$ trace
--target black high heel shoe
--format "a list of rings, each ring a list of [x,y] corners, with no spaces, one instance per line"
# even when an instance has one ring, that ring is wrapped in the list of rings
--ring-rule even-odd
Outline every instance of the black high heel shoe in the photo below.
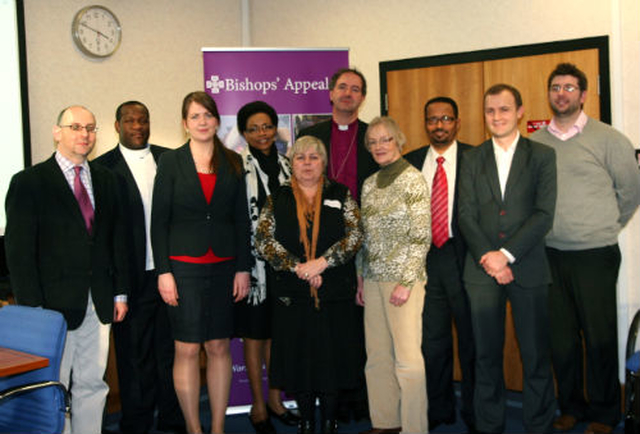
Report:
[[[323,420],[321,424],[321,434],[337,434],[338,432],[338,425],[336,420],[332,420]]]
[[[310,420],[300,420],[299,424],[298,422],[298,427],[297,434],[315,434],[315,425],[314,421]]]
[[[300,420],[300,417],[291,411],[286,409],[282,414],[278,414],[274,411],[267,405],[267,411],[270,416],[274,417],[284,424],[290,426],[296,426]]]
[[[250,414],[248,416],[252,426],[257,434],[276,434],[275,428],[271,422],[269,418],[255,423]]]

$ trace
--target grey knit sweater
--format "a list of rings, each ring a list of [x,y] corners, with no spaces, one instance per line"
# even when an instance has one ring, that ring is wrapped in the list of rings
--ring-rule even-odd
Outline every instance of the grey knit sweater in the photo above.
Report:
[[[581,250],[601,247],[617,243],[619,232],[631,218],[640,202],[640,173],[631,142],[622,134],[608,125],[590,117],[582,132],[564,142],[543,129],[531,135],[530,139],[549,145],[555,149],[557,158],[558,194],[553,228],[546,238],[547,246],[563,250]]]

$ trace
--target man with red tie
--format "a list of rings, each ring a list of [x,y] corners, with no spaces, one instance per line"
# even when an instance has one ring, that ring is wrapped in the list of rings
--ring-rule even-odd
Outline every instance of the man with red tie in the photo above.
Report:
[[[5,238],[6,253],[12,289],[18,304],[43,307],[61,312],[67,321],[68,329],[59,378],[68,387],[71,383],[72,409],[71,420],[66,423],[65,432],[82,433],[100,433],[108,386],[103,379],[108,357],[110,322],[122,321],[127,312],[126,282],[128,273],[124,243],[125,235],[121,209],[118,202],[116,178],[110,171],[88,162],[87,157],[95,145],[97,128],[94,115],[84,107],[72,106],[62,110],[53,129],[56,152],[51,158],[16,174],[11,181],[6,200],[7,224]]]
[[[458,350],[462,375],[462,404],[461,415],[470,432],[474,431],[473,397],[474,369],[474,346],[468,298],[461,278],[466,252],[466,245],[459,231],[457,215],[457,186],[460,155],[472,146],[457,141],[456,137],[460,127],[459,108],[453,99],[446,97],[435,97],[426,102],[424,110],[425,128],[430,144],[408,153],[404,158],[422,172],[430,187],[431,199],[432,244],[427,257],[427,271],[428,279],[423,316],[423,339],[422,348],[427,378],[429,428],[433,430],[440,424],[453,424],[456,418],[456,399],[453,386],[453,353],[452,318],[455,323],[458,336]]]

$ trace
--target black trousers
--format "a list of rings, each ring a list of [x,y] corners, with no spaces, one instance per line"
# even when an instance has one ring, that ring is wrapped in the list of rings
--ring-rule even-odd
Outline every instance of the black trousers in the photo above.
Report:
[[[129,297],[129,310],[125,320],[120,323],[114,323],[112,328],[114,336],[122,413],[120,428],[123,433],[145,433],[151,430],[154,420],[154,410],[158,409],[158,426],[184,426],[184,420],[177,399],[173,383],[173,375],[174,343],[172,338],[166,306],[159,295],[157,287],[157,275],[153,270],[145,273],[144,286]]]
[[[474,369],[475,353],[469,301],[462,282],[462,271],[458,265],[452,239],[439,248],[432,245],[427,257],[427,279],[425,305],[423,312],[423,335],[422,350],[425,362],[427,381],[428,407],[429,423],[454,421],[456,413],[456,398],[454,393],[453,380],[454,363],[452,327],[452,319],[455,324],[458,340],[458,351],[462,375],[462,418],[470,428],[474,425],[473,401],[474,387]]]
[[[551,432],[556,409],[549,339],[548,285],[529,287],[523,287],[514,282],[507,285],[499,285],[495,282],[482,284],[465,282],[469,296],[474,336],[476,340],[476,379],[474,400],[476,427],[479,431],[495,433],[505,432],[506,395],[503,366],[503,353],[505,333],[506,302],[508,298],[511,303],[515,329],[523,365],[523,423],[527,433],[546,433]]]
[[[547,248],[553,279],[549,295],[551,330],[551,340],[553,364],[558,386],[558,401],[562,413],[570,414],[578,418],[616,426],[621,416],[621,394],[618,374],[617,313],[616,287],[621,257],[619,247],[615,245],[599,248],[576,251],[563,251],[551,248]],[[586,355],[586,392],[584,386],[585,373],[583,369],[583,336]]]

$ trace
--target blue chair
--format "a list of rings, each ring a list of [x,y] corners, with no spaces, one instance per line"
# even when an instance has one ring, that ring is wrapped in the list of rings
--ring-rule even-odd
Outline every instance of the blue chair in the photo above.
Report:
[[[65,388],[59,381],[60,366],[65,342],[67,326],[63,316],[58,312],[47,309],[11,305],[0,308],[0,346],[49,358],[49,366],[32,371],[0,378],[0,433],[60,433],[64,430],[65,413],[69,411],[69,397]]]
[[[636,351],[636,343],[640,325],[640,310],[635,315],[629,328],[626,348],[625,379],[625,434],[640,434],[640,351]]]

